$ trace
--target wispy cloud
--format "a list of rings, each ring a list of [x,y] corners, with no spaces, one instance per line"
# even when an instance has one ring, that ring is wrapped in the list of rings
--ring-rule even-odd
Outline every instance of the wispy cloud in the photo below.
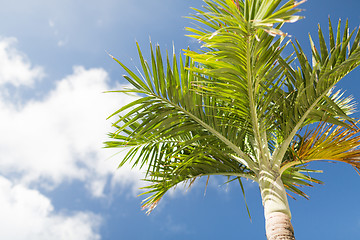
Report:
[[[65,38],[64,34],[60,34],[60,32],[56,25],[54,20],[50,19],[49,21],[48,19],[48,24],[51,29],[52,29],[53,33],[57,40],[57,45],[58,47],[62,47],[66,45],[69,41],[69,37],[67,35]]]
[[[165,225],[161,226],[161,230],[164,231],[174,233],[180,233],[184,234],[185,233],[189,233],[188,227],[185,224],[176,222],[169,214],[166,218]]]
[[[51,28],[54,28],[55,26],[55,24],[53,20],[49,20],[48,23]]]
[[[17,38],[0,38],[0,86],[4,84],[10,84],[16,87],[23,85],[28,86],[32,86],[35,82],[35,81],[40,79],[45,75],[42,67],[38,66],[32,66],[26,55],[16,49]]]
[[[57,41],[59,42],[56,44],[60,47],[64,46],[68,43],[69,39],[70,38],[66,38],[62,40]]]

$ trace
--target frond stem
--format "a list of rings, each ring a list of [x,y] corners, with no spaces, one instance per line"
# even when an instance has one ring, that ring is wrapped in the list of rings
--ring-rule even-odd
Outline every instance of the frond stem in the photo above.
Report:
[[[278,148],[274,151],[273,166],[274,167],[280,169],[280,167],[282,160],[285,155],[286,152],[298,130],[299,130],[309,114],[319,102],[334,86],[336,82],[333,84],[317,98],[314,102],[304,114],[296,125],[293,129],[292,131],[282,144],[281,143],[280,148]]]
[[[251,57],[251,27],[249,23],[248,27],[248,31],[249,33],[247,36],[247,49],[246,53],[247,61],[247,77],[248,89],[248,93],[250,108],[250,114],[252,123],[253,131],[255,136],[255,140],[257,143],[259,151],[259,156],[257,156],[258,164],[260,165],[261,158],[265,164],[268,165],[268,164],[264,149],[263,150],[264,145],[260,135],[260,131],[257,113],[254,99],[253,78]]]
[[[231,142],[217,131],[200,119],[188,111],[181,107],[176,104],[175,104],[167,99],[152,92],[148,92],[147,94],[156,97],[169,104],[175,108],[179,110],[188,116],[207,130],[214,135],[223,142],[231,149],[236,153],[248,163],[249,167],[252,171],[257,172],[258,169],[254,161],[245,153],[234,144]]]

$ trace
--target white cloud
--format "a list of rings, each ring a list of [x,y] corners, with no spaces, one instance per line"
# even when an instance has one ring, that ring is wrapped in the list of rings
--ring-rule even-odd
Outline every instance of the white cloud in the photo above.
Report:
[[[15,240],[19,239],[36,240],[53,240],[62,239],[75,240],[79,239],[92,240],[100,239],[98,229],[101,222],[101,218],[93,213],[79,212],[73,214],[69,216],[55,212],[50,200],[36,190],[31,190],[21,185],[15,185],[5,178],[0,175],[0,222],[1,228],[0,235],[0,239],[10,239]]]
[[[107,73],[102,69],[93,69],[87,70],[82,67],[74,67],[74,73],[58,82],[55,89],[48,94],[42,101],[29,101],[21,109],[17,109],[10,104],[1,100],[0,107],[2,114],[2,122],[0,129],[4,136],[0,140],[0,170],[3,174],[20,173],[22,183],[33,183],[45,179],[46,186],[55,186],[65,180],[77,179],[89,182],[89,186],[95,196],[101,196],[101,191],[109,174],[115,173],[117,181],[123,184],[134,183],[139,186],[138,179],[141,173],[125,168],[115,171],[118,161],[114,158],[106,159],[114,153],[102,148],[102,143],[106,138],[106,134],[109,130],[110,122],[105,118],[117,108],[132,100],[130,96],[117,94],[106,94],[101,92],[110,88],[107,83],[109,79]],[[122,158],[120,154],[116,159]]]
[[[110,175],[113,186],[131,186],[134,192],[141,184],[140,180],[143,176],[140,172],[126,167],[116,170],[117,165],[124,153],[121,153],[115,157],[109,159],[116,151],[102,148],[102,143],[106,138],[106,134],[110,129],[111,121],[106,121],[106,117],[123,105],[134,99],[127,95],[102,93],[106,90],[110,90],[108,73],[102,69],[86,69],[78,65],[72,74],[57,82],[56,87],[41,100],[31,100],[26,102],[20,107],[0,97],[1,122],[0,127],[1,136],[0,141],[0,174],[16,179],[26,185],[37,183],[44,187],[53,188],[65,181],[79,180],[84,181],[94,196],[103,196],[103,189]],[[26,65],[28,70],[32,64],[27,63],[14,66],[14,72],[21,72]],[[17,87],[20,78],[10,78],[6,80]],[[0,63],[10,58],[10,55],[0,55]],[[12,41],[8,40],[0,41],[0,46]],[[31,75],[33,80],[36,74]]]
[[[144,184],[141,180],[144,175],[138,170],[131,169],[127,165],[117,171],[117,165],[126,152],[122,152],[110,159],[117,151],[113,149],[103,149],[103,143],[107,138],[106,134],[110,129],[111,122],[106,119],[111,113],[135,99],[127,95],[103,93],[103,91],[110,90],[109,77],[105,70],[98,68],[89,69],[79,66],[73,68],[73,73],[58,81],[53,90],[49,92],[39,100],[27,100],[20,106],[0,94],[0,205],[0,225],[2,229],[0,233],[0,239],[100,239],[98,232],[100,217],[91,213],[81,212],[75,213],[70,216],[56,212],[49,199],[37,190],[41,187],[51,190],[66,181],[81,180],[95,198],[104,196],[104,189],[110,178],[110,187],[120,189],[131,188],[131,197],[138,193],[138,188]],[[21,85],[29,86],[34,84],[36,80],[42,76],[43,70],[39,67],[33,68],[25,56],[12,47],[14,38],[0,40],[0,85],[6,83],[17,87]],[[6,75],[1,63],[11,64],[11,74]],[[3,85],[2,93],[6,92],[7,85]]]
[[[9,83],[17,87],[21,85],[32,86],[36,80],[40,79],[44,76],[44,72],[42,67],[37,66],[33,67],[30,63],[26,56],[15,48],[15,45],[17,41],[16,38],[0,38],[0,86],[4,84]]]

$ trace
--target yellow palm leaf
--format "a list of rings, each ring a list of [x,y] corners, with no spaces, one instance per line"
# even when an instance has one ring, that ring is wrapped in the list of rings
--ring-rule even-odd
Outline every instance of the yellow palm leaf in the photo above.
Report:
[[[360,136],[358,133],[360,132],[360,128],[355,125],[360,122],[360,120],[354,124],[352,128],[348,128],[341,126],[336,126],[332,124],[320,123],[314,130],[307,130],[300,141],[294,141],[292,145],[293,158],[283,162],[281,172],[284,172],[288,168],[297,165],[314,161],[326,160],[343,162],[352,165],[356,171],[360,174]]]

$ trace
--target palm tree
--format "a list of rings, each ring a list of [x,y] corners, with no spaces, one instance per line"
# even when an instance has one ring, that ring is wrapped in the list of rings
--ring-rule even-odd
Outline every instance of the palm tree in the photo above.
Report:
[[[108,135],[113,139],[105,143],[108,148],[129,148],[127,155],[121,162],[120,167],[127,162],[146,170],[146,180],[150,183],[145,188],[148,196],[144,201],[144,207],[151,211],[168,190],[182,183],[191,186],[197,178],[218,175],[228,176],[229,181],[237,180],[243,190],[242,179],[251,179],[259,184],[265,214],[267,239],[295,239],[287,195],[295,194],[308,198],[299,188],[321,182],[310,175],[313,171],[308,164],[313,161],[338,161],[350,164],[358,171],[360,170],[360,138],[356,120],[349,115],[355,110],[351,97],[344,97],[340,91],[334,91],[335,84],[360,64],[360,31],[349,32],[347,21],[343,31],[339,20],[335,34],[330,20],[328,44],[319,26],[319,51],[310,36],[312,54],[310,63],[298,41],[291,41],[281,29],[284,24],[299,20],[297,6],[302,2],[274,0],[204,0],[206,5],[203,10],[195,9],[196,14],[189,16],[200,25],[189,29],[190,37],[197,39],[202,45],[202,51],[185,50],[185,57],[168,56],[163,59],[159,45],[154,50],[151,44],[151,62],[145,61],[138,45],[138,49],[142,70],[142,74],[136,74],[115,58],[130,76],[124,76],[135,88],[116,91],[122,93],[136,93],[139,97],[110,116],[114,121],[114,131]]]

